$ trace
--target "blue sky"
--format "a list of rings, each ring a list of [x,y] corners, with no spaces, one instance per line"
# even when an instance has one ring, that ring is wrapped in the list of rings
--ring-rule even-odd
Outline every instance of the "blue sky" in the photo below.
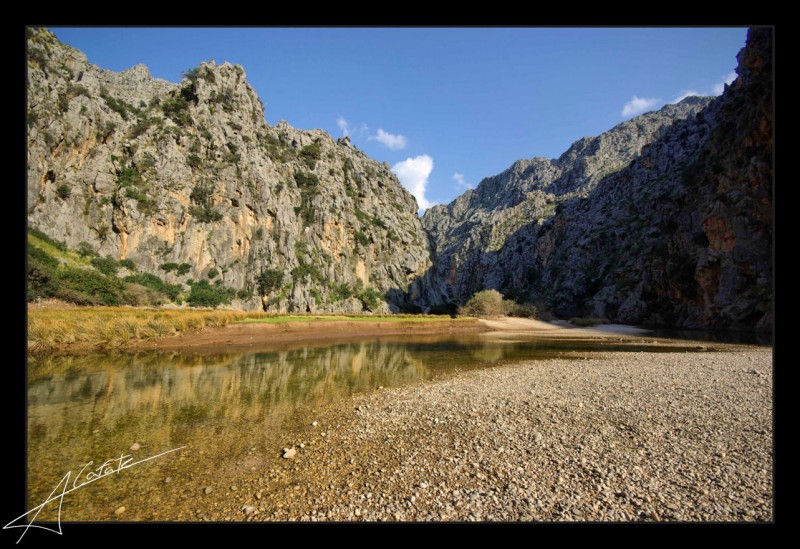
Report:
[[[598,134],[639,113],[656,109],[687,94],[711,95],[721,93],[721,84],[735,76],[736,56],[747,40],[745,28],[382,28],[52,28],[59,40],[83,51],[91,62],[116,72],[144,62],[154,76],[178,83],[181,72],[209,59],[241,64],[265,105],[266,119],[271,125],[282,119],[301,129],[321,128],[338,137],[347,132],[356,146],[374,158],[390,163],[402,182],[414,193],[421,207],[448,202],[485,177],[500,173],[518,159],[539,156],[557,158],[575,139]]]

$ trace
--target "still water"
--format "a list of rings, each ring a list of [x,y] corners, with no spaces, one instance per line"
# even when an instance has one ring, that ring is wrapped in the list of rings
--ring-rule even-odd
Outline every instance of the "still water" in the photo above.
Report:
[[[665,347],[621,342],[541,340],[512,337],[491,339],[475,335],[452,336],[401,336],[319,345],[287,346],[259,352],[233,352],[224,354],[148,353],[60,357],[30,361],[28,369],[28,480],[29,508],[43,502],[68,470],[76,474],[89,460],[94,463],[85,470],[92,471],[106,460],[130,453],[140,459],[182,446],[186,449],[104,478],[65,497],[61,520],[110,520],[119,505],[130,505],[131,498],[149,503],[137,506],[136,520],[194,520],[180,512],[164,513],[164,506],[191,508],[190,502],[205,483],[210,482],[222,465],[238,464],[244,474],[279,458],[282,447],[294,444],[297,430],[315,420],[326,429],[325,408],[355,394],[422,381],[456,372],[525,360],[542,361],[556,357],[579,358],[590,351],[617,351],[646,352],[698,350],[696,345]],[[128,450],[135,442],[140,446],[136,453]],[[55,509],[40,516],[55,517]]]

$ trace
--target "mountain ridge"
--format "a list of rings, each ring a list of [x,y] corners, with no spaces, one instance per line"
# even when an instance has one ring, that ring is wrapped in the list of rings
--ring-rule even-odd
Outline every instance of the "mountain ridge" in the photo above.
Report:
[[[554,180],[551,160],[512,165],[509,170],[482,182],[495,193],[480,205],[482,194],[478,189],[426,214],[422,222],[429,234],[437,276],[445,282],[442,300],[463,303],[473,292],[486,288],[497,289],[516,300],[533,301],[561,316],[592,316],[630,323],[695,328],[772,329],[771,207],[772,171],[772,38],[770,29],[756,27],[749,32],[747,45],[739,54],[738,79],[717,99],[692,98],[686,106],[705,107],[655,126],[628,163],[603,165],[611,170],[596,178],[579,163],[592,157],[579,154],[600,140],[578,139],[559,160],[575,167],[558,190],[569,192],[559,195],[548,193]],[[524,181],[513,169],[536,164]],[[641,116],[613,128],[599,138],[630,123],[641,123]],[[526,181],[533,190],[523,197]]]
[[[321,130],[297,130],[283,120],[272,126],[265,121],[264,106],[238,64],[205,62],[187,72],[180,84],[153,78],[146,66],[137,65],[118,73],[93,66],[82,52],[60,43],[46,28],[28,30],[28,226],[98,258],[91,260],[127,280],[170,288],[170,300],[181,300],[213,285],[231,307],[272,311],[345,313],[417,311],[461,304],[477,291],[493,287],[519,302],[534,302],[560,316],[597,316],[620,322],[698,328],[770,329],[772,320],[772,134],[772,30],[755,27],[739,57],[738,78],[717,98],[694,96],[622,122],[602,134],[577,139],[557,158],[524,158],[445,205],[432,206],[419,219],[416,201],[385,164],[369,158],[346,138],[335,139]],[[57,260],[39,248],[28,280],[45,281],[65,276]],[[97,303],[102,292],[94,289],[80,299]],[[122,292],[122,302],[136,304],[149,302]],[[45,283],[32,295],[54,293]]]
[[[666,106],[659,110],[643,114],[621,123],[600,135],[578,139],[556,159],[537,157],[515,161],[508,169],[494,176],[484,178],[475,189],[469,190],[447,205],[436,206],[426,211],[422,218],[422,223],[429,235],[436,260],[437,277],[447,281],[446,295],[442,296],[443,300],[462,302],[478,289],[469,283],[461,291],[453,279],[453,257],[458,258],[461,248],[468,250],[467,254],[495,251],[502,247],[506,239],[529,218],[545,219],[554,213],[559,204],[576,196],[586,196],[597,183],[605,177],[622,169],[638,156],[642,148],[654,141],[670,125],[676,121],[696,114],[712,102],[712,98],[687,98],[679,104]],[[468,268],[471,277],[475,273]]]

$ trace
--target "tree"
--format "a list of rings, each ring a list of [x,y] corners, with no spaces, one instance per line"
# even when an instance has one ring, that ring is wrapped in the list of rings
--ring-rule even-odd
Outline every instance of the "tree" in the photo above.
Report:
[[[506,313],[506,308],[502,294],[496,290],[484,290],[474,294],[458,312],[463,315],[482,317],[493,317],[500,316]]]
[[[284,272],[277,270],[267,269],[262,271],[257,280],[257,284],[260,295],[266,295],[280,288],[283,282],[284,276]]]

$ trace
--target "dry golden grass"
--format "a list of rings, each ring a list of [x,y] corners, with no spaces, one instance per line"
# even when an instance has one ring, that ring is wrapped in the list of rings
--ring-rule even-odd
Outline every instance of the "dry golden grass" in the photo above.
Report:
[[[136,340],[157,340],[161,338],[183,332],[200,330],[208,326],[216,327],[247,318],[263,318],[265,313],[222,310],[171,310],[144,308],[114,307],[90,307],[82,308],[28,310],[28,350],[32,353],[48,353],[59,347],[78,343],[100,348],[115,348]]]
[[[185,332],[199,331],[207,327],[218,327],[235,322],[249,321],[275,323],[311,321],[360,320],[413,322],[436,322],[453,320],[446,316],[419,315],[292,315],[254,311],[213,310],[209,309],[169,309],[122,307],[71,307],[67,308],[28,308],[28,352],[32,354],[45,355],[75,344],[82,348],[109,349],[118,348],[132,342],[146,340],[152,341]]]

